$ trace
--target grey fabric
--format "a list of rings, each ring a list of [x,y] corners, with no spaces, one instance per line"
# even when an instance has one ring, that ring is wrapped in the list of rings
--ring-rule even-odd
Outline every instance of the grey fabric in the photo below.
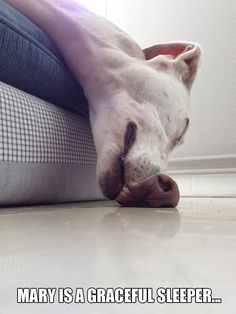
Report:
[[[69,163],[92,164],[96,164],[96,154],[93,141],[89,120],[86,118],[67,111],[47,102],[18,90],[4,83],[0,83],[0,160],[5,161],[28,162],[55,163]]]
[[[103,198],[96,180],[96,154],[89,122],[87,118],[69,112],[33,96],[0,82],[0,205],[27,204],[89,200],[95,200]]]
[[[11,162],[0,162],[0,173],[1,177],[0,182],[0,206],[34,204],[56,203],[82,201],[88,201],[104,199],[96,181],[96,165],[76,164],[66,164],[60,163],[56,164],[44,163],[33,163]]]
[[[81,86],[75,80],[66,66],[58,51],[46,34],[24,16],[6,3],[0,0],[0,80],[28,93],[55,104],[73,112],[88,116],[88,105]]]

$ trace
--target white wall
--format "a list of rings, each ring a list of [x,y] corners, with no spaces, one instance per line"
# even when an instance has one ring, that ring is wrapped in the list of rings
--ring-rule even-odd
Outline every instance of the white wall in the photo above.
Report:
[[[187,171],[194,169],[217,169],[226,168],[230,171],[236,171],[236,0],[231,0],[146,0],[106,0],[106,11],[107,17],[129,33],[143,48],[155,43],[165,41],[186,40],[199,42],[202,46],[204,54],[200,71],[192,93],[192,117],[191,126],[185,144],[174,153],[175,163],[170,163],[170,168]],[[208,156],[208,161],[199,157]]]

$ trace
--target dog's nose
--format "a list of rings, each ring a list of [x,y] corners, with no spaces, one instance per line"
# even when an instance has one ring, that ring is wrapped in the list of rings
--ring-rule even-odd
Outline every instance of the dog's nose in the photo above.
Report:
[[[179,196],[180,196],[178,187],[176,183],[172,178],[167,175],[163,174],[156,174],[145,179],[140,182],[130,182],[126,184],[128,188],[125,193],[121,194],[119,198],[117,199],[119,203],[125,206],[137,206],[160,207],[176,207],[179,201]]]

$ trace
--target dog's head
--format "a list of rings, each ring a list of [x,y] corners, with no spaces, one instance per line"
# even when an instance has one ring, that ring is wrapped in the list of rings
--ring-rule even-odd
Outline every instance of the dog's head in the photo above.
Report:
[[[179,193],[177,185],[169,176],[162,174],[166,171],[169,155],[176,146],[182,143],[189,124],[190,91],[197,72],[201,50],[196,44],[182,42],[157,45],[144,50],[145,60],[138,60],[128,62],[123,68],[119,69],[120,73],[117,76],[117,84],[119,92],[113,91],[111,86],[111,95],[109,99],[109,106],[103,105],[92,120],[93,134],[98,156],[97,171],[98,178],[101,189],[105,196],[111,199],[116,199],[124,205],[166,206],[176,206],[179,199]],[[116,69],[113,76],[116,76]]]

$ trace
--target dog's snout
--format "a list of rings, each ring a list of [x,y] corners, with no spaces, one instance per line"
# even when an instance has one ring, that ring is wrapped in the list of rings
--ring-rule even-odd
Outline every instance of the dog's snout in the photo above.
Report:
[[[137,127],[137,125],[133,122],[129,122],[127,126],[124,141],[124,149],[123,153],[125,157],[127,155],[129,151],[132,147],[136,139]]]
[[[168,207],[168,206],[172,207],[176,207],[179,201],[180,196],[179,189],[177,184],[172,178],[167,175],[164,174],[160,174],[158,180],[159,178],[159,184],[161,189],[162,189],[165,196],[162,207]]]
[[[131,181],[139,181],[156,174],[160,174],[160,167],[152,162],[151,161],[148,155],[144,154],[135,158],[132,156],[128,155],[125,159],[123,165],[124,163],[124,175],[125,183],[129,183]]]
[[[159,178],[159,184],[162,189],[165,193],[171,193],[173,190],[175,185],[175,181],[170,177],[164,174],[160,174],[158,180]]]
[[[179,201],[180,196],[178,187],[175,181],[170,177],[164,174],[159,174],[161,175],[156,174],[149,177],[141,181],[134,182],[130,182],[127,186],[130,192],[125,194],[118,200],[122,205],[129,206],[139,206],[162,207],[176,207]]]

